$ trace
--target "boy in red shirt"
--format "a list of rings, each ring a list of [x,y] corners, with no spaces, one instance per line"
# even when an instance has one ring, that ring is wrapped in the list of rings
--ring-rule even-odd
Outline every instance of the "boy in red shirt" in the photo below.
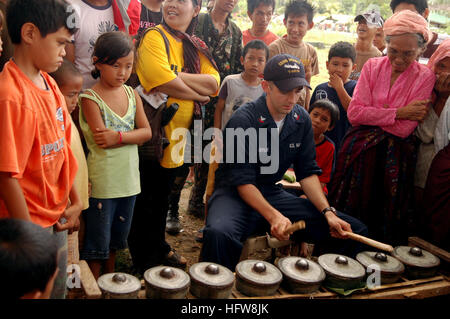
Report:
[[[0,77],[0,147],[3,151],[0,160],[0,217],[14,218],[28,220],[45,228],[52,233],[60,248],[60,270],[55,285],[53,297],[64,298],[65,293],[66,257],[63,250],[67,247],[66,230],[72,231],[77,225],[82,206],[76,190],[72,186],[77,170],[77,164],[70,148],[71,136],[71,122],[64,99],[55,82],[46,72],[54,72],[62,63],[66,46],[75,30],[73,12],[64,0],[11,0],[8,4],[6,16],[8,30],[12,43],[16,45],[13,58],[5,65]]]
[[[316,157],[315,159],[322,172],[318,177],[325,195],[328,196],[327,182],[328,184],[330,182],[332,173],[334,170],[335,156],[336,158],[335,149],[335,143],[323,133],[332,130],[338,121],[340,116],[339,107],[328,99],[320,99],[311,104],[309,110],[309,115],[311,119],[315,145]],[[292,189],[287,190],[295,195],[306,199],[307,197],[302,190]]]
[[[317,101],[310,105],[309,114],[311,119],[314,136],[314,140],[316,148],[316,161],[318,166],[322,169],[322,173],[319,177],[319,180],[326,196],[328,192],[326,184],[330,182],[331,176],[334,166],[335,150],[335,146],[332,140],[323,134],[332,129],[339,119],[339,109],[334,103],[325,99]]]

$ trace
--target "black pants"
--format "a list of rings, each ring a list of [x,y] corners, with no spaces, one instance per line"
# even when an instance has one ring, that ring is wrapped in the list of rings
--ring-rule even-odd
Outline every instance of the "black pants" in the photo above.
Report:
[[[167,169],[162,167],[157,161],[148,161],[141,158],[139,166],[140,171],[141,193],[137,196],[135,206],[133,219],[130,232],[128,239],[128,244],[134,267],[138,272],[143,273],[148,269],[162,263],[166,255],[170,252],[171,248],[165,239],[165,229],[168,206],[168,197],[175,179],[180,170],[187,169],[185,165],[178,168]]]

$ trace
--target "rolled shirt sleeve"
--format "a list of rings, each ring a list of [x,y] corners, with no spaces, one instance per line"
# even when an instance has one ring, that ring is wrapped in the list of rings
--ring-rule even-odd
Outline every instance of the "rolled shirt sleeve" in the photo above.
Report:
[[[228,122],[223,132],[224,136],[224,141],[223,160],[226,162],[228,179],[230,186],[236,186],[250,184],[257,185],[257,176],[259,173],[259,166],[255,163],[250,163],[249,159],[251,154],[250,153],[250,142],[249,138],[245,138],[245,143],[240,143],[236,134],[229,134],[234,131],[242,129],[242,133],[249,129],[253,129],[250,124],[252,122],[248,119],[246,120],[238,116],[234,116]],[[239,159],[244,154],[244,161],[239,161]],[[234,139],[233,143],[231,143],[230,138]]]

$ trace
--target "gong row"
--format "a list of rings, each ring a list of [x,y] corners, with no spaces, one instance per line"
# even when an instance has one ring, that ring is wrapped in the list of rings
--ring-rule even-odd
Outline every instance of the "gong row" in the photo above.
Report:
[[[148,269],[144,274],[146,297],[150,299],[185,299],[189,290],[196,298],[207,299],[229,299],[234,284],[239,292],[248,296],[273,296],[281,284],[292,294],[310,294],[318,291],[322,284],[327,287],[349,290],[364,287],[368,272],[374,272],[373,281],[379,280],[379,284],[387,284],[396,282],[405,273],[409,279],[425,278],[433,276],[436,272],[440,263],[440,259],[429,252],[416,247],[399,246],[394,249],[392,256],[379,252],[361,252],[356,256],[356,260],[349,257],[335,254],[320,255],[317,262],[301,257],[288,256],[278,260],[276,266],[264,261],[250,259],[239,262],[236,267],[234,275],[228,268],[221,265],[209,262],[200,262],[191,266],[188,273],[180,269],[166,266],[159,266]],[[119,299],[132,299],[137,297],[141,287],[141,283],[139,279],[131,275],[123,273],[110,273],[101,276],[97,281],[104,298]]]

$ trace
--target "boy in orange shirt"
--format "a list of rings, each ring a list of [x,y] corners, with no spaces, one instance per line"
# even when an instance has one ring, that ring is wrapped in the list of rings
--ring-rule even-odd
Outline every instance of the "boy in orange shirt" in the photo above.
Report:
[[[77,170],[77,163],[70,148],[71,138],[71,122],[64,99],[55,82],[46,72],[54,72],[62,63],[66,46],[75,30],[73,12],[64,0],[11,0],[8,4],[6,16],[8,30],[12,43],[16,45],[13,58],[5,65],[0,77],[0,147],[3,151],[0,160],[0,217],[17,218],[31,221],[45,228],[52,233],[60,248],[59,263],[60,272],[55,282],[55,287],[52,298],[64,298],[65,294],[67,231],[76,228],[81,210],[81,202],[73,183]],[[67,208],[70,199],[71,205]]]
[[[267,46],[280,37],[268,30],[268,26],[271,20],[275,7],[275,0],[247,0],[247,13],[249,17],[252,22],[251,28],[246,30],[242,32],[243,38],[243,44],[244,46],[249,42],[257,39],[263,41]]]

